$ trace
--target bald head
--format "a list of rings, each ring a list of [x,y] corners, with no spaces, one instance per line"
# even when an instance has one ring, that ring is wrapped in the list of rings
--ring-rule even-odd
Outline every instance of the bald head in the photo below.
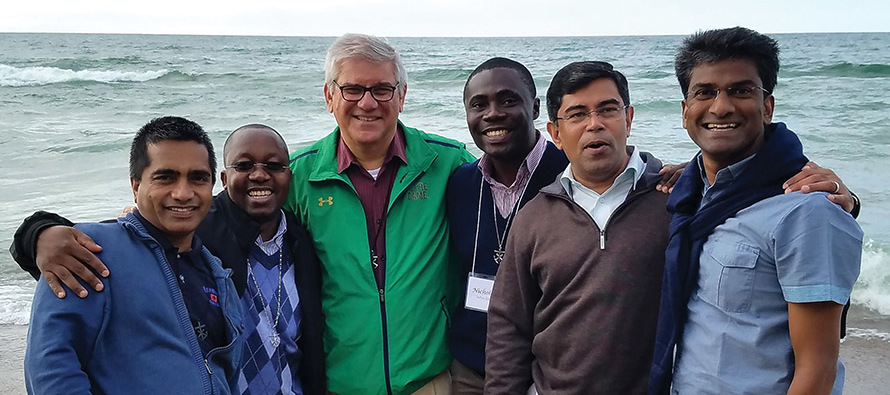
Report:
[[[228,136],[224,144],[223,151],[223,160],[226,165],[230,165],[230,154],[232,150],[231,147],[234,143],[238,142],[240,143],[244,138],[258,133],[261,134],[269,134],[274,136],[280,143],[280,147],[283,151],[285,156],[287,156],[288,149],[285,141],[281,135],[276,130],[269,126],[261,124],[248,124],[237,128]]]

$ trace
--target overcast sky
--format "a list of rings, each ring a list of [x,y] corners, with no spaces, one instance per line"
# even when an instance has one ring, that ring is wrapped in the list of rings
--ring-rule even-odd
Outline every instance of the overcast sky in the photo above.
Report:
[[[807,32],[890,32],[890,0],[863,0],[852,2],[833,0],[739,0],[735,1],[615,0],[609,2],[588,0],[318,0],[307,1],[295,0],[154,0],[141,2],[122,0],[12,0],[5,3],[0,12],[0,32],[55,32],[314,36],[336,36],[346,32],[359,32],[387,36],[571,36],[688,34],[701,29],[741,25],[766,33]]]

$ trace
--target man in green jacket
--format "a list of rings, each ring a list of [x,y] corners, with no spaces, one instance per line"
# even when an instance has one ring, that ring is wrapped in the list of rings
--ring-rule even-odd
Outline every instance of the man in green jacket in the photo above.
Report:
[[[330,135],[291,156],[291,166],[294,178],[286,205],[309,229],[322,265],[322,306],[326,319],[325,341],[328,387],[332,393],[393,394],[450,392],[450,377],[447,371],[452,359],[445,340],[450,311],[457,304],[457,264],[452,262],[444,200],[449,175],[462,164],[474,159],[461,143],[405,126],[397,118],[404,104],[408,80],[398,52],[384,40],[368,35],[347,34],[334,41],[326,55],[324,93],[328,110],[335,116],[338,126]]]

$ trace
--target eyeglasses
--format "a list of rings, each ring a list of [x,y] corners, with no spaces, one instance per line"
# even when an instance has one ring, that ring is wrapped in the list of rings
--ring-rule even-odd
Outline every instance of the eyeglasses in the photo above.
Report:
[[[715,100],[721,91],[724,91],[729,98],[736,99],[748,99],[753,98],[758,90],[764,92],[764,98],[768,97],[772,93],[759,86],[755,85],[743,85],[739,86],[733,86],[723,89],[708,87],[702,87],[689,92],[687,92],[686,98],[698,101],[708,101]]]
[[[366,93],[370,92],[372,98],[378,102],[387,102],[393,99],[395,91],[399,85],[379,85],[371,87],[367,87],[359,85],[348,85],[340,86],[337,82],[332,80],[332,83],[338,87],[344,100],[350,102],[357,102],[361,101]]]
[[[233,165],[226,166],[226,168],[231,168],[238,172],[243,173],[252,172],[258,166],[264,167],[266,171],[272,173],[282,172],[288,169],[287,165],[282,163],[276,162],[262,162],[244,161],[240,161],[232,164]]]
[[[622,106],[611,105],[588,111],[579,110],[571,112],[564,117],[557,117],[556,120],[564,120],[569,124],[576,125],[588,122],[591,116],[594,114],[601,120],[614,120],[620,117],[621,111],[627,109],[629,105]]]

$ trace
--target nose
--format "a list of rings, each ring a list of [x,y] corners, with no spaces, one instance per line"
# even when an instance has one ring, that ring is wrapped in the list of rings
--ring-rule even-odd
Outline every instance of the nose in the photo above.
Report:
[[[720,90],[717,95],[710,104],[709,112],[719,117],[723,117],[730,114],[734,111],[734,104],[732,99],[724,90]]]
[[[376,108],[379,104],[372,96],[370,92],[365,92],[363,97],[355,104],[360,108],[364,110],[372,110]]]
[[[592,132],[597,131],[604,129],[604,125],[602,121],[598,115],[594,112],[591,112],[587,120],[587,130]]]
[[[171,195],[175,200],[182,201],[186,201],[191,199],[195,194],[194,190],[189,182],[186,177],[181,177],[181,179],[177,181],[172,191]]]
[[[270,178],[270,176],[266,168],[262,165],[256,164],[253,168],[248,175],[251,181],[262,181],[266,180]]]
[[[490,105],[483,115],[483,120],[490,121],[502,118],[506,115],[504,111],[497,105]]]

